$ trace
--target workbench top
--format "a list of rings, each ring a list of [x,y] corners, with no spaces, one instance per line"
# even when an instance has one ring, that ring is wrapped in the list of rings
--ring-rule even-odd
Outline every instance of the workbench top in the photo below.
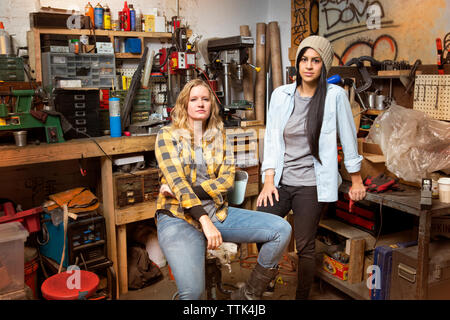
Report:
[[[392,191],[380,193],[376,193],[368,192],[365,199],[366,200],[386,206],[394,208],[413,215],[420,216],[421,211],[425,211],[420,208],[420,201],[421,193],[419,188],[401,184],[402,191]],[[437,199],[433,199],[431,211],[433,215],[441,215],[450,214],[450,204],[441,202]],[[344,181],[338,190],[347,193],[351,185],[350,181]]]
[[[109,156],[131,153],[150,151],[154,150],[156,138],[156,134],[142,136],[124,136],[117,138],[112,138],[107,136],[91,138],[70,140],[62,143],[42,143],[39,145],[29,144],[23,147],[18,147],[14,145],[8,145],[0,146],[0,167],[16,166],[21,165],[68,160],[105,156],[105,152]]]

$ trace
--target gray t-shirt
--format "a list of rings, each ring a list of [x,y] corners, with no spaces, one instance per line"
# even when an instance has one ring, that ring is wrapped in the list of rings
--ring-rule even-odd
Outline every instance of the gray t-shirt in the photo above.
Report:
[[[313,159],[310,149],[306,133],[306,118],[308,109],[306,105],[310,102],[311,98],[307,97],[301,97],[296,89],[295,98],[294,109],[288,121],[283,133],[286,147],[284,157],[284,167],[281,179],[281,184],[292,186],[316,186],[316,181]]]
[[[197,177],[196,182],[193,186],[198,186],[204,181],[210,179],[207,172],[207,168],[206,163],[203,157],[202,148],[198,145],[195,149],[195,162],[197,170]],[[208,214],[209,218],[213,221],[215,221],[216,208],[213,200],[201,200],[202,205],[205,210]]]

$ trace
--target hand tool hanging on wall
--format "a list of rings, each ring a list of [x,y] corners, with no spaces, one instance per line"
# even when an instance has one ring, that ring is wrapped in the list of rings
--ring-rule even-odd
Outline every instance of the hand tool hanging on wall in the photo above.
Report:
[[[138,66],[132,77],[131,83],[124,101],[124,105],[121,116],[121,125],[124,131],[130,124],[130,115],[133,104],[134,98],[135,100],[136,93],[139,88],[141,83],[142,71],[143,70],[148,52],[148,47],[145,47],[145,49]]]

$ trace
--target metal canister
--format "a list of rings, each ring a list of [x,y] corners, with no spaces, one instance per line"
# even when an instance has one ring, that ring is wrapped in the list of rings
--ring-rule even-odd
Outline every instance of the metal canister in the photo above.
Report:
[[[377,95],[375,99],[375,103],[377,111],[378,110],[384,110],[384,104],[385,96],[383,95]]]
[[[121,135],[121,127],[120,106],[120,99],[116,97],[111,97],[109,100],[109,104],[110,124],[110,133],[111,137],[120,137]]]
[[[368,92],[368,104],[370,109],[374,109],[375,107],[375,100],[376,94],[373,92]]]
[[[104,25],[103,25],[105,30],[110,30],[112,29],[111,22],[111,13],[109,8],[107,4],[105,4],[104,7],[104,17],[103,22],[104,20]]]
[[[104,8],[98,3],[94,10],[94,18],[95,28],[98,29],[103,29],[103,24]]]

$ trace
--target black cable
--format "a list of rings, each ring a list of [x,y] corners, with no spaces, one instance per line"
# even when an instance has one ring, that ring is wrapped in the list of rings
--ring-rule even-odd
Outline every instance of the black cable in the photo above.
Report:
[[[373,249],[375,249],[381,233],[383,222],[383,216],[382,211],[383,201],[381,198],[381,201],[379,209],[380,223],[378,233],[374,244]]]
[[[75,131],[84,135],[94,142],[98,147],[105,155],[112,163],[113,161],[113,160],[110,155],[107,154],[100,145],[95,139],[95,138],[84,132],[77,131],[71,124],[69,130],[75,130]],[[130,171],[128,173],[134,176],[139,176]]]

